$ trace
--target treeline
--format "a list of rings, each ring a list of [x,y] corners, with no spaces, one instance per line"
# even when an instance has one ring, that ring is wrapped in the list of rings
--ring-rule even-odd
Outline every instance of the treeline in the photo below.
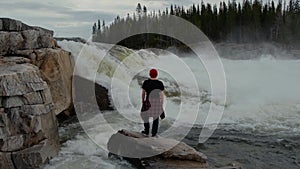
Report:
[[[175,15],[189,21],[202,30],[209,39],[215,42],[228,42],[245,43],[261,41],[266,42],[274,42],[288,44],[300,44],[300,4],[299,0],[291,0],[288,2],[279,0],[277,4],[273,1],[265,3],[257,0],[252,1],[246,0],[239,4],[233,0],[226,3],[221,1],[219,5],[220,6],[202,3],[197,5],[193,4],[190,8],[186,9],[181,6],[172,5],[168,8],[162,11],[153,11],[149,12],[145,6],[138,5],[135,12],[132,16],[128,14],[124,19],[117,16],[111,24],[107,26],[104,21],[99,21],[94,24],[92,29],[93,37],[93,41],[100,42],[111,43],[116,41],[121,34],[123,36],[141,29],[147,29],[147,27],[158,27],[162,23],[168,22],[168,15]],[[133,48],[158,47],[178,46],[182,45],[178,40],[165,36],[153,34],[142,34],[122,40],[119,44]],[[171,32],[176,30],[171,27],[166,29]]]

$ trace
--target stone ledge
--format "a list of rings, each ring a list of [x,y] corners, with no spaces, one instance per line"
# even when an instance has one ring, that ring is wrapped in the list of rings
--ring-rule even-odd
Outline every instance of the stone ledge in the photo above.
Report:
[[[49,30],[39,27],[34,26],[30,26],[21,22],[21,21],[16,20],[8,18],[0,18],[0,31],[8,31],[10,32],[15,31],[17,32],[27,30],[34,30],[43,31],[48,33],[52,35],[53,36],[54,31]]]
[[[40,30],[24,30],[26,31],[16,32],[10,32],[0,31],[0,55],[7,56],[12,55],[17,52],[14,51],[38,49],[45,48],[52,48],[56,47],[56,43],[51,34],[39,31]]]
[[[22,64],[27,63],[31,63],[31,60],[30,59],[18,56],[2,57],[4,56],[0,57],[0,65],[5,65],[3,64],[9,65]]]

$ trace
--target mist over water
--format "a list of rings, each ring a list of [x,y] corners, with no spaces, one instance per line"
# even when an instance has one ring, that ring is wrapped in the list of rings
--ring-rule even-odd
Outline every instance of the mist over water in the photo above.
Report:
[[[259,132],[268,131],[292,131],[297,132],[300,124],[300,90],[297,90],[300,82],[300,64],[300,60],[277,60],[272,58],[263,57],[253,60],[236,60],[222,59],[226,76],[227,86],[227,101],[221,123],[230,123],[235,124],[234,127],[245,127],[250,128]],[[158,55],[148,50],[133,51],[123,47],[118,47],[106,56],[105,55],[109,46],[105,44],[87,45],[82,52],[81,56],[85,57],[86,63],[80,63],[82,70],[78,73],[94,75],[96,72],[88,72],[90,67],[100,65],[93,65],[94,60],[105,57],[101,65],[102,69],[99,69],[99,73],[97,77],[101,85],[110,88],[111,72],[122,62],[122,72],[124,76],[117,77],[121,86],[122,80],[125,83],[127,75],[131,76],[145,77],[140,79],[131,79],[130,90],[130,101],[138,112],[140,104],[140,87],[141,79],[147,78],[148,68],[141,72],[133,72],[134,68],[139,66],[146,68],[155,65],[158,69],[161,67],[166,67],[176,73],[175,74],[183,77],[188,75],[180,73],[187,66],[193,72],[198,84],[201,100],[200,110],[198,114],[197,124],[202,124],[207,115],[210,102],[215,106],[222,106],[217,98],[210,98],[210,83],[208,75],[204,67],[199,59],[194,57],[182,57],[180,58],[186,65],[175,59],[175,55],[171,53],[166,53]],[[199,101],[196,97],[195,88],[191,88],[192,79],[187,79],[182,82],[174,81],[174,77],[167,72],[161,71],[159,78],[163,81],[166,86],[166,92],[170,92],[167,98],[166,111],[169,116],[175,119],[178,112],[178,102],[180,94],[190,97],[188,102],[182,104],[194,104]],[[68,42],[64,41],[59,43],[64,49],[72,52],[75,57],[81,51],[77,50],[83,48],[83,44],[75,42]],[[121,60],[120,57],[124,57],[132,53],[137,55],[127,63]],[[192,114],[194,110],[181,110],[187,115]],[[119,97],[125,97],[126,91],[120,91]],[[126,110],[130,105],[123,105],[117,105]],[[179,91],[178,86],[182,87],[183,91]]]
[[[270,140],[279,140],[273,136],[282,138],[300,136],[300,92],[298,88],[300,81],[300,60],[277,60],[272,57],[262,57],[251,60],[238,60],[222,59],[227,81],[227,100],[224,106],[219,98],[225,93],[218,93],[215,97],[210,96],[211,86],[207,72],[199,59],[191,56],[180,57],[182,62],[178,62],[177,56],[167,52],[155,53],[151,50],[143,50],[135,51],[118,46],[106,54],[112,45],[96,43],[85,45],[81,43],[68,41],[63,41],[58,44],[64,49],[71,52],[76,59],[79,55],[84,58],[76,74],[91,80],[96,76],[96,82],[110,90],[113,86],[117,90],[115,98],[124,98],[130,101],[112,101],[118,112],[130,122],[120,119],[114,111],[106,113],[107,121],[97,121],[97,115],[88,122],[100,125],[90,130],[99,138],[103,138],[99,146],[93,143],[80,129],[78,133],[79,123],[60,129],[60,133],[69,137],[71,130],[73,135],[63,146],[59,156],[50,162],[51,166],[46,167],[56,166],[58,168],[65,168],[69,165],[76,168],[76,163],[87,164],[93,166],[109,168],[119,168],[122,164],[131,169],[131,165],[108,159],[107,154],[101,147],[105,147],[109,138],[113,133],[102,130],[101,125],[109,124],[116,130],[125,128],[137,131],[142,130],[141,120],[139,115],[141,95],[141,82],[147,78],[150,67],[163,68],[172,72],[160,71],[159,79],[163,81],[166,88],[165,110],[168,118],[162,121],[161,128],[172,125],[175,120],[181,115],[183,125],[190,123],[202,127],[206,119],[210,104],[216,108],[226,107],[217,130],[228,131],[225,136],[233,134],[229,131],[235,131],[241,136],[249,134],[258,135],[248,139],[260,143],[259,135],[270,136]],[[194,88],[193,80],[181,71],[187,66],[194,75],[198,88]],[[198,136],[190,133],[191,141],[197,142]],[[100,66],[95,64],[98,59],[103,59]],[[134,71],[142,67],[146,68],[138,73]],[[116,77],[113,72],[117,69],[119,73]],[[128,91],[120,90],[129,85]],[[128,55],[134,59],[124,60]],[[184,80],[175,80],[178,75]],[[260,144],[271,144],[263,140]],[[184,104],[185,108],[180,109],[180,104]],[[196,111],[197,119],[192,119]],[[116,82],[111,86],[112,78]],[[199,110],[193,108],[199,104]],[[211,125],[216,124],[213,119]],[[184,96],[183,101],[179,96]],[[84,148],[78,148],[79,144]],[[98,71],[92,73],[93,69]],[[262,164],[265,159],[261,159]],[[205,150],[210,154],[209,150]]]

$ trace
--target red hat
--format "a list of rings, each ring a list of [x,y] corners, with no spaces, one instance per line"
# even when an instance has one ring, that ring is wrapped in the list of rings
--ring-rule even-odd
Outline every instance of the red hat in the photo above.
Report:
[[[152,68],[149,72],[150,77],[152,78],[156,78],[158,75],[158,71],[157,70],[153,68],[153,70]]]

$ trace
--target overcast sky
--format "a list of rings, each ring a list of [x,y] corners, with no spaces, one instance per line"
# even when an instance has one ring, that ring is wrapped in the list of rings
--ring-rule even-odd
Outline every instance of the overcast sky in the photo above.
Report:
[[[103,20],[104,19],[108,22],[112,21],[117,15],[124,16],[128,13],[133,14],[138,3],[146,5],[149,11],[163,9],[170,6],[170,4],[174,4],[186,6],[190,6],[194,3],[198,4],[202,0],[25,0],[0,0],[0,17],[7,17],[23,21],[27,24],[39,26],[56,31],[55,32],[55,36],[60,37],[78,37],[89,38],[91,34],[91,28],[94,22],[95,22],[99,19]],[[219,4],[219,0],[204,0],[204,2],[216,3]]]

